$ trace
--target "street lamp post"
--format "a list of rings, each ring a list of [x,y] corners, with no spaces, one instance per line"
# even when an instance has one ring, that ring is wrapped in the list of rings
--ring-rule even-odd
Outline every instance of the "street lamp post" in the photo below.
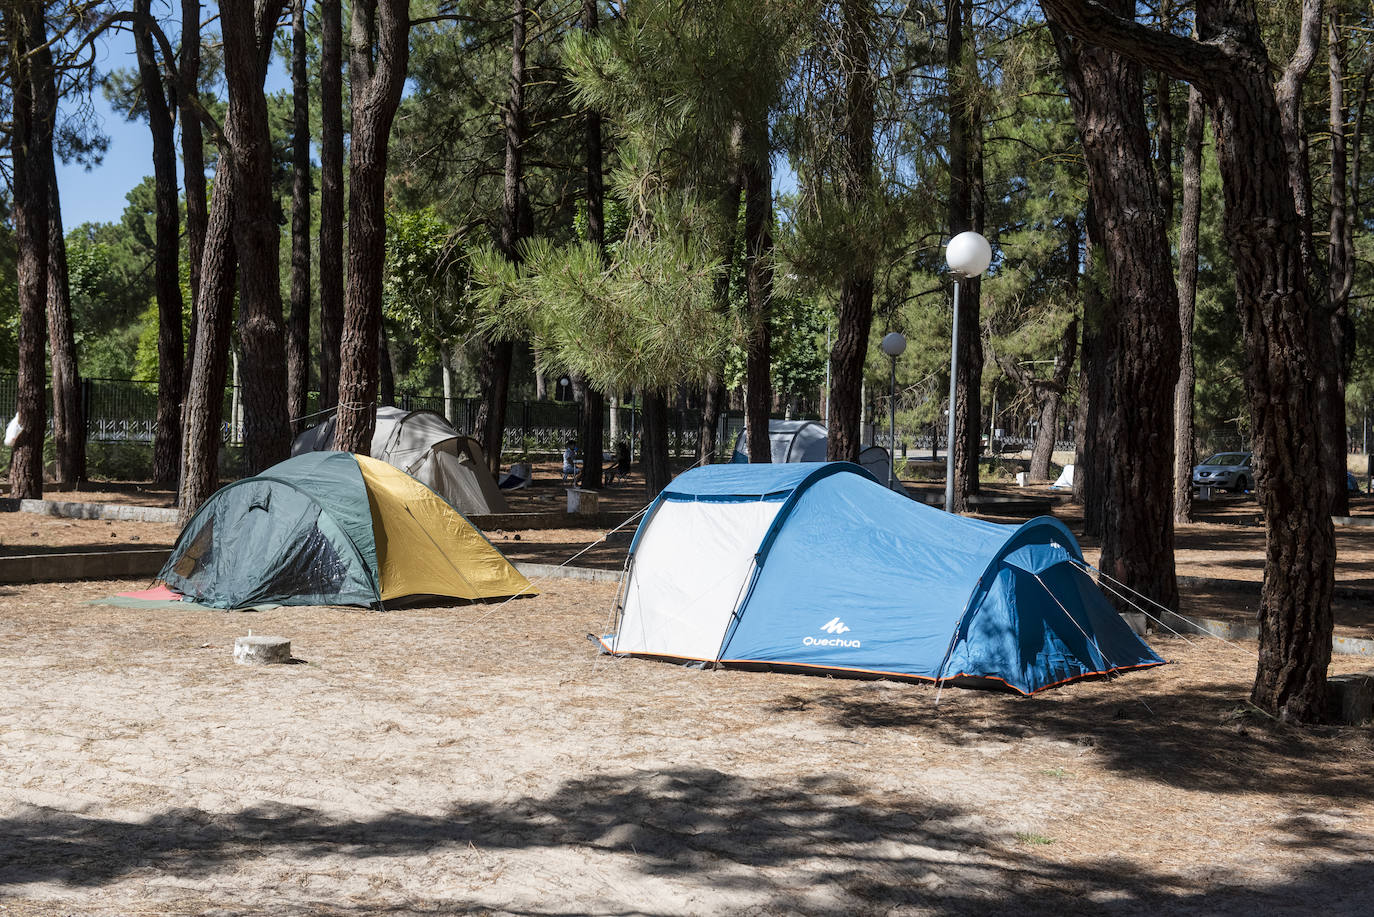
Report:
[[[895,448],[896,444],[895,431],[895,368],[897,357],[903,353],[907,345],[907,339],[900,332],[891,332],[882,339],[880,346],[883,352],[891,358],[890,422],[890,454],[888,487],[892,488],[895,482]]]
[[[947,438],[947,474],[945,496],[945,512],[952,512],[954,501],[954,450],[958,360],[959,320],[961,281],[978,277],[987,269],[991,260],[991,249],[987,240],[977,232],[967,231],[957,235],[950,240],[946,250],[946,257],[954,282],[950,380]]]

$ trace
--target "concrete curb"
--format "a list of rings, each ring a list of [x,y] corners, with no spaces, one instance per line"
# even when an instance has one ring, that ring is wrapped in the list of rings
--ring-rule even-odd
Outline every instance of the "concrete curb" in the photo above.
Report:
[[[1167,626],[1185,635],[1211,635],[1231,641],[1258,640],[1260,633],[1258,625],[1254,622],[1201,617],[1185,618],[1170,611],[1161,618]],[[1374,657],[1374,639],[1337,636],[1333,637],[1333,654]]]
[[[1255,581],[1188,576],[1179,575],[1177,579],[1179,585],[1256,595],[1260,595],[1262,583]],[[1359,587],[1338,585],[1333,588],[1333,597],[1363,602],[1374,602],[1374,589]]]
[[[530,580],[541,579],[569,579],[588,582],[614,583],[620,580],[620,571],[572,566],[563,566],[534,563],[515,563],[516,569]]]
[[[8,584],[145,577],[154,576],[160,571],[168,553],[166,547],[122,551],[41,554],[0,557],[0,583]]]
[[[611,528],[621,524],[633,514],[628,512],[603,512],[592,514],[573,514],[558,512],[489,514],[470,514],[465,517],[475,526],[484,532],[495,531],[542,530],[561,528]]]
[[[115,520],[174,524],[179,522],[179,512],[176,508],[136,506],[131,505],[33,500],[18,500],[17,511],[66,518],[104,520]]]

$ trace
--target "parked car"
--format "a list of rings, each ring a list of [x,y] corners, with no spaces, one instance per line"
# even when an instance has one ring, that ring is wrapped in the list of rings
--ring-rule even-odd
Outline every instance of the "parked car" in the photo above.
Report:
[[[1193,468],[1192,481],[1194,487],[1208,486],[1240,493],[1254,490],[1253,452],[1222,452],[1214,455]]]

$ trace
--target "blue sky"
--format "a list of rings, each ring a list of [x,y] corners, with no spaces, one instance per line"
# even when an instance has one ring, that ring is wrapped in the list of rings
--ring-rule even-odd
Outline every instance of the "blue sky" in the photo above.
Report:
[[[69,231],[85,222],[111,222],[118,221],[126,205],[125,195],[146,176],[152,175],[152,145],[150,132],[145,120],[127,121],[110,107],[98,89],[91,101],[102,131],[111,139],[102,164],[88,171],[78,164],[57,164],[64,228]],[[96,64],[102,71],[137,67],[133,39],[129,31],[106,32],[97,42]],[[289,77],[279,58],[274,54],[267,81],[268,92],[289,87]],[[167,23],[171,38],[175,42],[180,23]]]
[[[152,146],[150,132],[145,121],[128,121],[112,109],[98,90],[91,101],[102,132],[110,137],[109,148],[101,164],[89,171],[77,164],[57,165],[64,228],[68,231],[86,222],[118,222],[126,204],[125,195],[145,177],[152,174]],[[133,39],[130,31],[110,32],[97,41],[96,65],[103,71],[137,67]],[[778,194],[796,191],[796,178],[785,158],[780,156],[775,161],[774,189]],[[270,93],[290,87],[289,75],[280,58],[274,54],[267,80],[267,88]],[[166,25],[174,41],[179,22]]]

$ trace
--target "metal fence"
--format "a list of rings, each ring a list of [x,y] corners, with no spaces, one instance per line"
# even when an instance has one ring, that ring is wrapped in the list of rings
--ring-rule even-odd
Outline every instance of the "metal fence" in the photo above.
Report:
[[[97,379],[81,379],[88,442],[150,444],[156,435],[157,381]],[[502,451],[513,454],[560,453],[569,439],[576,440],[579,434],[581,404],[573,402],[535,401],[508,401]],[[398,392],[394,404],[405,410],[430,410],[445,416],[462,434],[474,435],[481,399],[463,396],[446,401],[441,394]],[[695,454],[699,441],[700,413],[690,409],[669,410],[669,451],[678,456]],[[227,445],[241,445],[243,432],[242,409],[233,385],[226,387],[223,406],[222,437]],[[15,413],[17,402],[17,375],[0,373],[0,417],[9,418]],[[641,411],[635,406],[616,407],[618,429],[623,437],[638,437],[642,427]],[[603,417],[604,449],[613,449],[610,406]],[[319,395],[313,391],[306,402],[312,415],[318,412]]]

